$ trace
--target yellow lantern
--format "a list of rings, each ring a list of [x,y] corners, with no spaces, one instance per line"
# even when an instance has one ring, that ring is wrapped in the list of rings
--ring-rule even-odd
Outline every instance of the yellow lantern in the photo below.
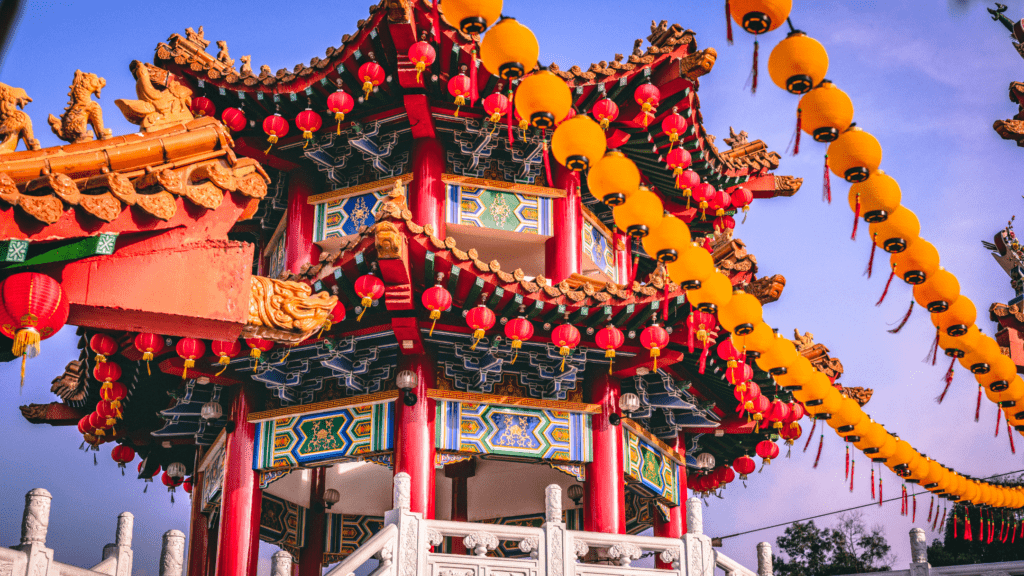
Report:
[[[933,313],[945,312],[949,307],[960,296],[960,286],[958,281],[952,273],[941,268],[923,283],[914,286],[913,293],[915,301]]]
[[[762,321],[762,307],[760,302],[755,296],[737,289],[727,304],[719,309],[718,316],[719,321],[724,329],[734,334],[742,336],[751,333],[756,325]]]
[[[587,170],[591,164],[604,156],[606,149],[606,137],[604,132],[596,122],[586,115],[578,115],[561,123],[555,130],[552,136],[551,145],[552,152],[559,163],[576,172]]]
[[[907,481],[913,483],[919,483],[921,479],[925,477],[929,474],[931,467],[930,461],[926,458],[918,454],[915,458],[912,458],[908,465],[909,470],[909,474],[906,478]]]
[[[904,440],[901,439],[896,441],[896,448],[892,456],[887,459],[886,466],[893,470],[898,467],[905,467],[910,461],[914,457],[918,455],[911,445]]]
[[[532,71],[537,65],[539,54],[539,47],[537,39],[530,29],[511,17],[505,17],[499,21],[489,30],[480,44],[480,58],[487,70],[503,79],[508,80],[519,78]]]
[[[910,284],[921,284],[932,274],[938,271],[939,265],[939,254],[937,250],[930,242],[920,238],[915,241],[904,251],[891,254],[890,263],[895,274]]]
[[[781,88],[793,94],[803,94],[809,91],[823,80],[828,69],[829,60],[827,52],[820,42],[808,36],[803,31],[793,31],[772,50],[768,62],[768,71],[774,83]]]
[[[982,336],[977,326],[972,324],[964,335],[956,336],[952,336],[940,330],[938,342],[939,347],[944,350],[946,355],[953,358],[963,358],[966,353],[974,348],[977,344],[977,340]]]
[[[877,170],[870,179],[851,185],[848,198],[851,209],[866,221],[870,223],[884,222],[890,214],[900,207],[901,193],[898,183],[891,177],[881,170]]]
[[[763,322],[755,324],[754,329],[751,333],[743,336],[731,335],[731,340],[733,344],[738,350],[745,351],[755,359],[759,357],[761,353],[769,349],[775,342],[776,336],[772,328],[767,323]]]
[[[877,246],[890,253],[898,253],[903,251],[920,236],[920,224],[915,214],[906,207],[900,207],[890,214],[888,218],[883,222],[871,224],[869,228],[869,232],[872,239]]]
[[[514,98],[515,107],[521,118],[528,120],[532,126],[543,129],[552,128],[567,116],[572,106],[572,95],[569,87],[560,77],[545,69],[543,69],[523,78],[520,82]]]
[[[1024,410],[1022,410],[1018,407],[1014,406],[1015,407],[1008,407],[1004,408],[1004,413],[1008,424],[1018,431],[1024,431]]]
[[[805,357],[798,355],[795,361],[784,369],[784,373],[775,375],[775,381],[783,389],[792,392],[795,398],[802,402],[823,397],[833,385],[829,378],[822,373],[814,369],[810,362]]]
[[[500,18],[502,9],[502,0],[441,0],[440,9],[442,16],[447,23],[467,34],[478,34],[484,32],[489,26]]]
[[[995,384],[985,388],[986,397],[992,402],[998,404],[1001,408],[1016,407],[1017,402],[1024,398],[1024,382],[1018,374],[1006,383],[997,385]]]
[[[829,420],[841,409],[844,398],[835,388],[831,388],[822,398],[808,401],[805,404],[807,412],[817,419],[824,420]]]
[[[632,194],[626,203],[618,205],[613,208],[613,218],[616,226],[631,236],[641,238],[646,236],[662,222],[664,213],[663,206],[659,196],[645,187],[641,187]]]
[[[868,449],[876,448],[882,445],[886,439],[891,437],[885,429],[879,424],[869,420],[869,422],[860,433],[860,440],[854,445],[859,449],[867,453]]]
[[[691,306],[695,306],[700,311],[712,314],[717,313],[718,308],[728,303],[732,296],[733,288],[732,284],[728,277],[718,272],[715,272],[700,282],[700,287],[686,291],[686,297]],[[702,248],[696,248],[705,252]]]
[[[789,16],[792,8],[792,0],[731,0],[730,11],[733,20],[749,33],[757,35],[774,30],[781,26]]]
[[[828,425],[834,429],[841,435],[847,434],[852,431],[854,426],[858,424],[865,419],[865,415],[856,401],[844,397],[840,403],[839,409],[835,412],[829,420]]]
[[[768,349],[764,350],[756,361],[757,366],[762,370],[770,372],[777,375],[788,372],[787,368],[796,362],[798,358],[804,358],[796,350],[795,346],[792,341],[777,335],[775,340]]]
[[[678,258],[679,250],[688,247],[691,242],[690,230],[686,223],[674,216],[668,215],[663,217],[662,221],[655,230],[642,239],[642,243],[646,252],[660,262],[673,262]],[[562,126],[572,121],[565,122]]]
[[[977,317],[977,311],[975,306],[971,300],[965,296],[960,296],[948,307],[946,311],[932,314],[932,322],[941,332],[945,332],[950,336],[961,336],[967,333],[968,328],[975,324]]]
[[[865,453],[871,456],[872,460],[876,462],[884,462],[896,452],[897,440],[893,435],[887,433],[887,438],[875,449],[871,449],[865,450]]]
[[[713,259],[708,251],[696,244],[692,244],[679,252],[676,260],[666,265],[666,269],[671,279],[679,283],[684,290],[695,290],[702,287],[703,281],[709,279],[716,273]]]
[[[988,336],[982,334],[974,342],[973,348],[965,353],[964,357],[960,359],[960,364],[965,368],[976,374],[982,374],[986,373],[990,370],[992,362],[1002,355],[1000,347],[996,341]]]
[[[992,389],[998,392],[1006,390],[1017,376],[1015,363],[1007,356],[1001,354],[989,360],[990,370],[983,374],[975,374],[976,380],[981,386]]]
[[[610,207],[622,204],[634,192],[640,187],[641,181],[640,173],[634,162],[618,151],[611,151],[591,166],[587,176],[587,182],[590,193]]]
[[[821,84],[801,97],[799,104],[801,129],[819,142],[831,142],[848,129],[853,121],[854,110],[852,102],[848,95],[828,80],[824,80]]]
[[[852,183],[862,182],[868,179],[870,175],[878,169],[882,159],[882,149],[878,141],[870,134],[855,126],[839,135],[837,139],[828,146],[827,154],[829,167],[834,174],[841,177]]]

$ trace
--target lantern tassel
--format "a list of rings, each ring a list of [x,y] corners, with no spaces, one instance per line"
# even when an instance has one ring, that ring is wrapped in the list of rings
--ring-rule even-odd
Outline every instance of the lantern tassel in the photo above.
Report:
[[[845,473],[844,478],[848,479],[850,474],[850,453],[849,446],[846,447],[845,466]]]
[[[798,107],[796,118],[796,128],[787,148],[787,152],[792,148],[792,155],[794,156],[798,155],[802,128],[802,109]]]
[[[756,94],[758,81],[758,65],[759,43],[755,36],[752,66],[752,70],[751,95]]]
[[[903,515],[909,515],[908,496],[905,482],[902,487],[902,499]]]
[[[609,359],[609,375],[613,374],[613,363],[615,356],[615,349],[607,349],[605,355],[605,357]]]
[[[698,370],[699,374],[704,374],[706,367],[706,362],[710,346],[705,341],[704,348],[700,356],[699,362],[700,364]]]
[[[187,375],[187,369],[195,366],[195,362],[191,359],[185,359],[183,366],[182,379],[185,380]]]
[[[814,463],[813,468],[817,468],[819,463],[822,452],[823,447],[823,443],[824,433],[821,433],[819,441],[819,445]]]
[[[850,482],[849,491],[852,493],[854,490],[855,463],[855,462],[855,460],[851,461],[850,474],[849,478]]]
[[[856,240],[857,233],[860,219],[861,206],[860,197],[859,191],[856,196],[856,201],[854,213],[854,220],[852,232],[851,236],[851,240]]]
[[[513,143],[512,119],[514,114],[514,108],[513,103],[514,93],[511,87],[511,83],[510,81],[509,97],[508,95],[509,103],[509,110],[506,116],[507,126],[508,142],[510,149]]]
[[[727,42],[729,45],[733,45],[732,18],[731,20],[730,0],[726,0],[725,5],[725,10],[727,25]]]
[[[954,507],[954,512],[952,520],[953,526],[954,535],[954,539],[958,538],[958,533],[957,521],[956,510]]]
[[[994,437],[998,438],[1001,423],[1002,423],[1001,419],[1002,415],[1002,411],[997,405],[997,419]]]
[[[97,458],[95,453],[93,454],[94,458],[94,466],[97,466],[98,464]]]
[[[881,296],[877,302],[876,302],[875,306],[880,306],[883,302],[888,292],[895,274],[895,270],[892,270],[887,281],[883,292]]]
[[[976,410],[974,421],[978,422],[980,418],[980,410],[983,392],[983,388],[979,384],[978,392]]]
[[[278,137],[276,135],[272,134],[268,136],[267,141],[268,141],[270,145],[268,147],[264,152],[264,154],[268,154],[269,152],[272,148],[274,144],[278,141]]]
[[[929,362],[934,366],[937,362],[938,347],[939,333],[937,328],[935,337],[933,340],[931,348],[928,355],[925,359],[924,362],[928,363]]]
[[[428,317],[432,320],[432,324],[428,335],[431,336],[433,332],[436,325],[436,321],[440,318],[441,312],[440,310],[433,310]]]
[[[226,356],[221,356],[218,362],[220,364],[224,367],[214,375],[219,376],[225,372],[228,366],[229,360],[230,362],[230,357]]]
[[[548,155],[548,144],[546,138],[546,129],[541,129],[543,153],[543,162],[545,170],[546,181],[549,188],[553,187],[550,163]]]
[[[832,196],[831,192],[830,173],[828,157],[826,153],[825,158],[823,182],[822,201],[827,201],[830,205]]]
[[[964,529],[963,531],[964,535],[964,539],[972,542],[973,538],[970,515],[969,512],[965,508],[964,521]]]
[[[485,330],[477,328],[474,332],[473,336],[474,340],[470,350],[476,350],[477,346],[485,334]]]
[[[873,263],[876,250],[877,246],[872,240],[872,245],[871,247],[869,261],[866,268],[865,274],[869,280],[872,276],[873,268]]]
[[[687,343],[688,351],[691,355],[694,351],[695,341],[695,332],[694,327],[695,319],[693,314],[691,313],[687,321],[688,327]]]
[[[23,354],[21,363],[20,372],[20,376],[19,395],[23,395],[23,390],[24,384],[26,367],[27,355]]]
[[[881,507],[884,501],[883,496],[883,480],[880,474],[879,476],[878,489],[879,507]]]
[[[929,507],[928,514],[926,521],[927,522],[931,522],[932,520],[932,512],[934,504],[934,496],[932,496]]]
[[[341,123],[344,119],[345,116],[343,112],[338,112],[334,115],[337,122],[336,131],[336,135],[341,135]]]
[[[912,519],[912,523],[916,522],[916,511],[917,507],[916,500],[916,494],[915,492],[912,496],[912,514],[911,512]]]
[[[474,106],[476,101],[479,97],[478,91],[477,66],[477,47],[475,43],[470,53],[471,57],[470,74],[470,99],[469,106]]]
[[[944,389],[940,395],[936,400],[938,404],[942,403],[953,381],[954,369],[956,361],[955,357],[951,361],[950,365],[943,378],[945,385]]]
[[[871,486],[871,495],[872,501],[875,497],[875,470],[873,464],[871,467],[871,478],[870,482]]]
[[[1013,435],[1013,431],[1012,427],[1008,421],[1007,424],[1007,434],[1009,441],[1012,455],[1016,453],[1015,448]]]
[[[817,419],[812,419],[812,428],[808,435],[805,445],[803,451],[805,454],[813,437],[817,423]]]
[[[899,333],[909,320],[912,314],[914,307],[914,302],[912,298],[908,310],[902,318],[899,323],[895,328],[888,330],[889,333],[894,334]]]

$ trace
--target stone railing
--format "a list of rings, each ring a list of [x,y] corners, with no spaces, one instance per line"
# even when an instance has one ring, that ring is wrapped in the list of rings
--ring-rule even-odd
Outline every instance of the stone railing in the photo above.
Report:
[[[129,576],[132,572],[133,552],[131,548],[134,518],[130,512],[118,515],[115,542],[104,546],[101,563],[87,569],[64,564],[54,560],[54,551],[46,546],[46,541],[52,496],[46,489],[38,488],[26,493],[26,502],[23,517],[20,545],[9,548],[0,547],[0,575],[9,576],[107,576]],[[180,531],[172,530],[164,534],[159,575],[164,576],[181,576],[184,553],[185,535]]]
[[[402,473],[395,476],[394,507],[385,514],[385,528],[329,572],[327,576],[349,576],[372,559],[379,563],[372,576],[483,576],[490,573],[499,573],[505,576],[690,576],[713,576],[716,559],[709,537],[703,534],[701,502],[694,497],[687,502],[688,533],[680,539],[597,533],[569,530],[562,521],[562,494],[559,485],[549,485],[545,491],[545,522],[540,528],[478,523],[424,520],[421,515],[410,511],[409,476]],[[435,552],[447,538],[462,540],[466,554],[451,554]],[[515,557],[498,557],[490,554],[503,543],[508,548],[517,548],[523,555]],[[278,570],[277,554],[274,563],[274,576],[290,575],[289,559],[283,553]],[[635,565],[639,559],[654,557],[672,568],[659,569]],[[718,562],[727,562],[738,576],[753,576],[750,572],[720,554]],[[768,573],[759,576],[770,576],[770,551]]]
[[[922,528],[914,528],[910,532],[911,553],[912,557],[908,570],[895,570],[886,572],[887,576],[1024,576],[1024,561],[1019,561],[962,565],[939,567],[931,567],[927,558],[927,544],[925,532]],[[845,575],[849,576],[860,576],[858,575]]]

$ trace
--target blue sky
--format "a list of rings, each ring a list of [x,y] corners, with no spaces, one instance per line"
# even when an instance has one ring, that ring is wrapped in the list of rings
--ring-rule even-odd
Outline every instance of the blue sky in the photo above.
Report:
[[[895,2],[853,1],[795,2],[794,24],[823,42],[832,59],[828,76],[853,98],[858,125],[877,136],[885,150],[882,167],[901,184],[904,203],[920,216],[924,236],[938,247],[944,263],[981,310],[1013,297],[1007,278],[981,247],[1021,206],[1019,173],[1024,151],[999,138],[991,128],[993,120],[1010,118],[1017,110],[1007,99],[1007,83],[1024,79],[1024,66],[1000,25],[990,20],[981,1],[954,10],[941,0]],[[793,198],[757,202],[737,234],[755,254],[762,274],[782,273],[788,280],[782,300],[765,308],[765,319],[789,336],[795,328],[813,333],[845,366],[844,384],[876,390],[866,411],[925,453],[965,472],[980,476],[1024,468],[1024,438],[1018,437],[1019,453],[1011,456],[1004,429],[993,439],[995,407],[985,401],[980,425],[973,422],[976,387],[972,377],[960,370],[944,405],[934,404],[944,367],[921,364],[935,332],[920,308],[899,336],[884,332],[906,309],[911,289],[896,282],[883,306],[875,308],[886,274],[862,278],[870,247],[864,232],[856,243],[848,240],[852,217],[845,203],[847,185],[833,179],[834,204],[820,202],[823,146],[805,139],[799,157],[785,157],[777,173],[804,177],[804,189]],[[227,39],[233,57],[252,53],[254,69],[266,62],[274,71],[321,55],[367,15],[368,0],[267,2],[204,2],[181,0],[174,3],[29,1],[0,77],[4,83],[25,88],[34,101],[28,108],[43,146],[59,144],[46,125],[46,114],[61,112],[76,67],[107,78],[102,100],[107,124],[117,134],[135,131],[118,113],[113,100],[135,94],[127,64],[133,59],[151,60],[156,43],[189,26],[205,25],[207,40]],[[187,529],[188,505],[183,497],[173,507],[162,489],[142,494],[142,483],[120,475],[104,447],[99,466],[77,448],[82,439],[74,429],[27,425],[16,408],[20,404],[50,402],[49,383],[77,353],[72,329],[44,342],[44,354],[30,363],[24,394],[17,395],[17,365],[0,365],[0,378],[10,391],[0,398],[0,437],[6,438],[5,476],[0,488],[0,544],[17,543],[24,492],[41,485],[55,493],[49,540],[58,560],[86,566],[99,562],[102,545],[113,540],[116,514],[125,509],[136,513],[136,575],[156,574],[160,534],[171,528]],[[651,20],[675,22],[697,31],[698,47],[716,47],[719,56],[712,74],[701,79],[700,95],[706,127],[721,138],[733,126],[783,152],[792,135],[797,98],[772,86],[764,68],[771,46],[784,36],[780,31],[762,39],[761,88],[755,97],[742,89],[749,70],[753,38],[737,30],[736,45],[726,45],[722,3],[652,0],[569,2],[506,0],[504,11],[534,29],[541,43],[541,61],[583,66],[630,51],[634,38],[647,37]],[[728,534],[869,502],[867,461],[859,460],[854,494],[844,483],[842,444],[831,434],[818,469],[812,469],[813,449],[782,459],[747,482],[730,486],[724,500],[713,499],[704,516],[708,534]],[[909,560],[908,519],[899,516],[896,502],[864,511],[867,522],[882,524],[899,557],[897,568]],[[723,551],[749,567],[755,564],[755,543],[777,538],[780,529],[727,540]],[[1024,16],[1022,1],[1009,0],[1011,18]],[[886,471],[886,494],[897,493],[896,478]],[[978,325],[991,334],[993,327],[983,311]],[[918,525],[923,526],[928,500],[921,500]]]

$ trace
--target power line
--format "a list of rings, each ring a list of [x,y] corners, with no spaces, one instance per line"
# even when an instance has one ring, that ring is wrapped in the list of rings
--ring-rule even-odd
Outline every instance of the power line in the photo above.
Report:
[[[800,519],[754,529],[742,532],[715,538],[720,540],[770,529],[827,516],[855,510],[871,506],[877,506],[885,502],[890,502],[902,499],[902,495],[892,498],[883,500],[880,502],[873,501],[869,503],[848,508],[824,513]],[[1024,470],[1018,470],[982,478],[982,480],[986,480],[1019,473],[1024,472]],[[932,494],[929,492],[915,492],[907,496],[909,497],[919,494]]]

